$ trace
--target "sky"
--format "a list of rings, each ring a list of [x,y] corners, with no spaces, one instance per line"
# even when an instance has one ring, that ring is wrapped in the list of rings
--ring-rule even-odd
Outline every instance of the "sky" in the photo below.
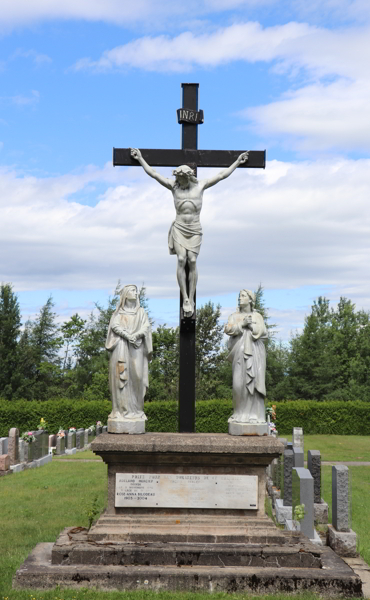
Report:
[[[65,320],[77,312],[86,318],[97,302],[105,304],[119,282],[145,284],[153,319],[175,327],[178,321],[178,292],[175,257],[168,254],[167,234],[175,215],[172,194],[137,168],[112,166],[112,147],[181,148],[181,126],[177,123],[176,110],[181,107],[181,83],[199,82],[199,108],[204,111],[204,124],[198,127],[198,148],[267,150],[267,169],[239,169],[228,179],[205,192],[201,217],[204,237],[198,263],[197,306],[209,300],[221,304],[223,320],[235,309],[239,289],[263,286],[265,303],[282,341],[301,329],[313,302],[320,294],[330,299],[333,308],[341,295],[351,299],[359,309],[370,310],[370,3],[366,0],[156,0],[62,0],[0,0],[0,281],[12,283],[20,301],[23,318],[33,317],[52,294],[59,320]],[[198,169],[198,178],[210,176],[212,169]],[[171,168],[157,169],[171,177]]]

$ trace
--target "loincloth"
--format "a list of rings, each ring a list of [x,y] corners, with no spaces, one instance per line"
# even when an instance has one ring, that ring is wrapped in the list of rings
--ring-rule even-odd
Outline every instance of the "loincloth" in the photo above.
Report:
[[[197,255],[199,254],[200,248],[202,241],[202,228],[199,221],[195,223],[187,224],[182,223],[175,220],[171,225],[168,236],[168,245],[170,254],[176,254],[174,247],[174,242],[178,243],[181,246]]]

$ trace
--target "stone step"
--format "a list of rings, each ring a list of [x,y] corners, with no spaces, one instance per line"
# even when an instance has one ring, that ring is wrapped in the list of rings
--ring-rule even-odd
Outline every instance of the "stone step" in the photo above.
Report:
[[[300,545],[270,546],[265,546],[258,544],[227,544],[151,543],[144,544],[99,542],[89,543],[87,531],[79,531],[76,535],[67,528],[59,537],[52,550],[52,564],[70,565],[75,564],[85,565],[89,564],[114,565],[128,565],[194,566],[236,567],[247,566],[285,568],[321,568],[321,551],[318,547],[303,541]]]
[[[254,594],[287,593],[309,590],[331,598],[336,596],[347,597],[362,597],[362,588],[361,579],[328,547],[322,547],[322,556],[323,568],[285,568],[249,566],[232,567],[224,566],[139,566],[105,565],[100,564],[86,565],[51,565],[52,543],[43,543],[37,545],[17,572],[13,581],[13,587],[20,589],[51,589],[57,586],[76,589],[90,588],[107,591],[112,590],[124,591],[137,590],[200,592],[250,592]]]

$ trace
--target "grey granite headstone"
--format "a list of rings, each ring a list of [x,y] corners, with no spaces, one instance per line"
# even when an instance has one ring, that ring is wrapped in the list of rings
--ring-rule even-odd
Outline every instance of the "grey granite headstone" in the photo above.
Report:
[[[299,467],[303,468],[304,466],[304,452],[302,448],[300,447],[293,446],[294,462],[294,467]]]
[[[8,439],[7,437],[3,437],[1,438],[0,439],[0,455],[3,455],[8,454]]]
[[[32,444],[34,444],[33,449],[33,460],[37,460],[41,458],[42,456],[42,434],[43,434],[42,430],[37,430],[32,432],[36,439],[36,441]]]
[[[89,431],[90,431],[89,429],[85,429],[84,436],[84,446],[87,446],[89,442]]]
[[[308,469],[299,467],[293,469],[293,478],[292,509],[293,520],[295,513],[294,513],[296,505],[305,504],[305,514],[304,518],[300,523],[300,531],[310,539],[314,539],[315,535],[314,528],[314,485],[313,478]]]
[[[277,460],[278,460],[277,475],[277,481],[276,486],[280,489],[282,488],[283,470],[283,456],[284,455],[280,454]],[[284,451],[286,448],[287,442],[287,438],[278,438],[278,442],[279,440],[284,446]]]
[[[70,450],[76,447],[76,433],[74,432],[69,432],[67,438],[67,449]]]
[[[48,431],[44,430],[43,432],[42,439],[42,457],[45,456],[47,456],[49,453],[49,435]]]
[[[19,430],[16,428],[11,428],[9,432],[8,445],[8,454],[10,458],[10,465],[15,465],[19,463]]]
[[[76,448],[79,449],[83,449],[84,445],[84,430],[78,430],[76,433]]]
[[[27,457],[27,462],[32,462],[34,459],[34,455],[36,444],[36,442],[29,442],[28,444],[27,442],[28,449],[27,453],[28,459]]]
[[[108,428],[107,426],[103,426],[102,429],[102,433],[107,433],[108,429]]]
[[[20,463],[27,462],[28,456],[28,447],[27,442],[21,439],[19,439],[19,461]]]
[[[61,437],[57,436],[56,443],[56,455],[60,455],[65,454],[65,437]]]
[[[343,465],[332,465],[332,523],[337,531],[346,532],[350,532],[350,517],[349,494],[349,471],[347,466]]]
[[[88,443],[91,443],[95,437],[95,435],[94,431],[89,429],[88,432]]]
[[[307,453],[307,467],[311,474],[314,480],[314,503],[321,503],[321,455],[320,451],[316,450],[309,450]]]
[[[96,436],[100,435],[102,432],[102,426],[99,425],[99,427],[97,424],[96,429]]]
[[[284,451],[284,487],[283,506],[292,506],[292,471],[294,464],[294,456],[292,450],[288,449]]]
[[[49,448],[52,447],[56,447],[56,434],[51,434],[53,435],[49,435]]]

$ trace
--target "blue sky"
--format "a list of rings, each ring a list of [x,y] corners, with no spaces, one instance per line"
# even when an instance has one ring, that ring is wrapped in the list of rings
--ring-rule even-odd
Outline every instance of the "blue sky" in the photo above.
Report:
[[[198,304],[209,299],[221,303],[224,319],[234,308],[239,288],[264,286],[266,303],[283,339],[289,339],[290,332],[300,328],[314,298],[323,293],[335,303],[341,295],[351,298],[359,308],[370,309],[369,261],[370,217],[370,87],[369,74],[370,5],[363,0],[279,1],[271,0],[136,1],[61,0],[0,1],[0,281],[12,282],[20,299],[24,316],[34,315],[52,292],[58,313],[63,320],[78,311],[85,317],[97,301],[104,302],[117,283],[145,282],[154,319],[176,325],[178,310],[175,258],[167,254],[167,231],[175,215],[171,195],[136,168],[111,168],[112,147],[180,148],[180,127],[176,121],[176,109],[181,106],[181,82],[200,82],[200,108],[204,109],[205,123],[199,127],[199,147],[211,149],[267,149],[268,163],[265,172],[240,171],[206,193],[201,217],[204,235],[199,261]],[[199,171],[199,178],[210,173]]]

